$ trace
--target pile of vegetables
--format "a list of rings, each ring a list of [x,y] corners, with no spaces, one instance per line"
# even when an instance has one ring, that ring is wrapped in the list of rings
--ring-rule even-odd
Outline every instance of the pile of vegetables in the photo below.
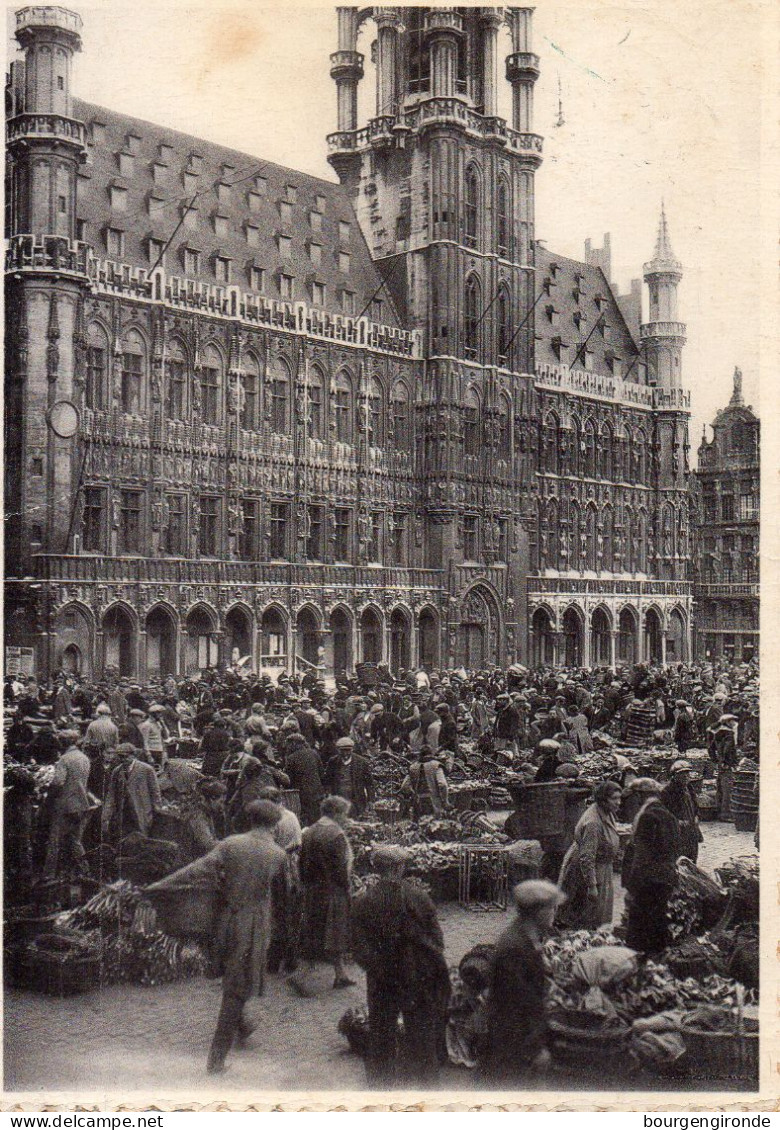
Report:
[[[726,900],[725,894],[712,878],[683,857],[677,863],[678,883],[668,902],[669,932],[673,942],[692,935],[697,936],[715,925],[723,912]]]
[[[208,960],[198,945],[173,938],[156,929],[154,909],[144,899],[141,891],[127,880],[121,880],[104,887],[83,906],[63,914],[57,921],[57,930],[71,937],[78,933],[101,953],[101,981],[103,985],[125,983],[156,985],[184,980],[203,975],[208,971]]]

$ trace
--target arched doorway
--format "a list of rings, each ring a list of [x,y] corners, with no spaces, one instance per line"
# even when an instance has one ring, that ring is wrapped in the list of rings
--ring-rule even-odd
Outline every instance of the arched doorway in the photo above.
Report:
[[[627,666],[633,666],[637,661],[637,618],[635,612],[626,606],[620,613],[618,625],[617,652],[617,659],[620,664]]]
[[[532,616],[531,627],[533,665],[538,666],[553,666],[555,661],[555,651],[554,647],[555,641],[554,630],[549,611],[544,608],[537,608]]]
[[[91,673],[91,659],[93,652],[93,636],[91,616],[79,605],[74,603],[63,607],[56,616],[55,626],[57,645],[57,666],[67,673],[88,677]],[[8,617],[6,623],[6,639],[15,643],[17,637],[8,633]],[[24,611],[21,618],[24,627],[30,619]]]
[[[171,613],[160,605],[150,610],[146,618],[146,677],[159,677],[177,673],[176,650],[176,627]]]
[[[662,660],[662,632],[660,618],[657,611],[651,608],[645,613],[644,632],[644,652],[645,660],[652,664],[660,664]]]
[[[104,669],[112,668],[121,676],[129,677],[135,675],[136,651],[136,635],[132,618],[128,611],[121,606],[115,606],[107,611],[103,619],[104,659]]]
[[[562,624],[564,640],[564,667],[578,667],[582,665],[583,647],[583,620],[575,608],[569,607],[564,614]]]
[[[351,670],[352,664],[352,626],[350,618],[346,611],[339,607],[334,610],[330,617],[330,624],[333,664],[333,673],[335,677],[343,676]]]
[[[303,660],[303,664],[306,669],[319,666],[321,661],[320,651],[321,645],[321,634],[318,621],[313,610],[309,608],[303,608],[298,614],[296,622],[296,652],[299,658]]]
[[[591,641],[590,658],[592,666],[610,666],[610,624],[607,615],[603,609],[597,607],[592,614],[591,621]]]
[[[383,627],[381,619],[377,611],[370,607],[364,610],[360,618],[361,652],[363,662],[376,664],[382,661],[383,653],[382,639]]]
[[[287,667],[287,638],[286,621],[280,609],[272,606],[264,611],[261,621],[260,660],[260,667],[267,672],[274,671],[278,674]]]
[[[218,643],[215,637],[217,626],[215,615],[207,607],[200,606],[191,610],[186,619],[185,673],[189,675],[201,670],[216,667],[219,660]]]
[[[80,648],[75,644],[68,644],[63,651],[60,665],[63,672],[68,675],[81,675],[82,657]]]
[[[410,665],[410,626],[408,617],[402,609],[396,607],[391,614],[390,625],[391,656],[390,663],[392,672],[396,673],[400,670],[407,670]]]
[[[419,648],[419,666],[427,670],[434,669],[439,663],[439,638],[437,617],[433,610],[426,608],[421,611],[418,618]]]
[[[666,641],[666,663],[672,663],[685,662],[687,658],[686,637],[686,630],[684,618],[680,610],[675,608],[671,612],[669,616],[669,624]]]
[[[237,605],[230,609],[225,617],[226,641],[226,652],[231,666],[246,657],[252,657],[252,623],[250,614],[246,608]],[[246,669],[247,664],[243,664]]]
[[[498,635],[499,621],[498,613],[491,595],[480,587],[474,587],[464,596],[461,611],[459,662],[466,668],[479,670],[493,664],[499,664],[501,660]]]

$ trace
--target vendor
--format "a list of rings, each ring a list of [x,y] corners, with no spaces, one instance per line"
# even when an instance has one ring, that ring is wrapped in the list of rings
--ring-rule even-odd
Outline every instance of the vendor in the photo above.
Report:
[[[691,763],[685,759],[681,759],[672,764],[670,781],[661,794],[661,800],[678,821],[680,833],[680,852],[695,864],[698,857],[699,845],[703,838],[699,824],[697,799],[691,780]]]
[[[532,1071],[544,1071],[549,1064],[550,1055],[546,1047],[547,1032],[546,1001],[547,986],[541,945],[545,936],[551,930],[556,910],[564,898],[557,886],[544,880],[528,880],[517,885],[512,892],[517,912],[515,918],[499,937],[491,962],[486,1010],[486,1035],[479,1062],[480,1071],[485,1079],[498,1086],[517,1083]]]
[[[557,769],[560,763],[559,754],[561,743],[554,739],[544,739],[538,743],[537,749],[540,760],[538,769],[534,778],[535,783],[549,782],[555,779]]]
[[[410,766],[409,772],[401,784],[400,793],[403,806],[412,813],[416,820],[422,815],[429,814],[441,815],[448,806],[449,801],[447,780],[440,760],[436,758],[429,746],[423,745],[418,754],[418,760]]]
[[[589,806],[576,824],[573,841],[564,858],[559,879],[559,888],[568,897],[558,913],[558,924],[568,928],[595,928],[612,922],[614,894],[613,885],[613,867],[620,845],[615,819],[621,803],[622,790],[616,782],[608,780],[597,785],[594,794],[594,803]]]
[[[627,892],[628,920],[626,932],[626,944],[638,952],[651,955],[662,951],[669,943],[667,912],[669,898],[677,882],[676,861],[680,853],[680,840],[677,820],[660,800],[661,785],[651,778],[637,778],[632,789],[641,796],[643,803],[634,821],[631,840],[624,863],[623,882]]]

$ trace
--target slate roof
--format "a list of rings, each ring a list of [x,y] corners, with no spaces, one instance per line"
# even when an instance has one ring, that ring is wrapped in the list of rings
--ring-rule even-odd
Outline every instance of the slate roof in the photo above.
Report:
[[[614,355],[622,364],[622,375],[626,375],[638,352],[637,347],[602,268],[556,254],[538,243],[536,249],[536,277],[538,290],[549,284],[549,295],[544,292],[537,305],[535,322],[537,363],[558,364],[564,362],[573,368],[584,369],[584,349],[575,360],[578,349],[590,335],[586,348],[592,355],[592,371],[604,374],[610,373],[608,358]],[[646,381],[643,363],[637,362],[630,371],[627,380],[642,383]],[[601,315],[607,328],[606,336],[594,325]],[[559,339],[562,347],[560,359],[555,344]]]
[[[89,162],[79,171],[76,214],[81,223],[81,236],[102,258],[121,258],[107,253],[107,228],[124,232],[121,261],[136,267],[150,268],[149,239],[165,242],[181,219],[183,208],[197,192],[193,214],[181,226],[166,253],[166,268],[170,274],[184,275],[184,248],[200,251],[198,278],[213,283],[221,282],[216,273],[216,256],[230,259],[230,284],[245,290],[252,289],[251,266],[265,270],[263,294],[279,300],[281,274],[293,277],[293,300],[312,304],[314,283],[325,285],[325,310],[343,314],[342,291],[354,293],[354,313],[359,315],[381,284],[347,193],[340,185],[76,99],[72,115],[88,124],[91,141]],[[369,309],[366,315],[391,326],[400,325],[389,294],[380,291],[381,313]],[[282,258],[282,240],[289,239],[289,257]]]

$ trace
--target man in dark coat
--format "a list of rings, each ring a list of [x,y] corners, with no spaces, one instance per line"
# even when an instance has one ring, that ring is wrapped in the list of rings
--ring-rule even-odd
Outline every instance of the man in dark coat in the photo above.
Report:
[[[668,900],[677,882],[676,862],[680,854],[680,837],[677,819],[660,800],[661,785],[650,778],[638,778],[632,788],[646,798],[635,819],[632,839],[628,851],[628,860],[624,865],[624,885],[629,895],[626,945],[640,953],[655,954],[666,948],[669,943],[667,912]]]
[[[290,781],[290,788],[298,790],[300,798],[301,812],[301,822],[304,827],[315,823],[320,817],[320,802],[325,794],[322,780],[324,771],[320,757],[306,742],[305,736],[293,732],[287,740],[288,753],[285,760],[285,769]]]
[[[696,863],[700,844],[703,839],[698,820],[698,805],[695,792],[690,780],[691,765],[687,760],[681,759],[672,764],[670,781],[660,794],[661,801],[678,820],[680,836],[680,853]]]
[[[219,1073],[224,1070],[226,1057],[235,1040],[246,1041],[254,1027],[245,1014],[245,1005],[252,996],[262,994],[268,944],[271,936],[272,908],[284,899],[286,853],[274,842],[273,831],[281,816],[281,809],[270,801],[260,800],[249,806],[250,831],[223,840],[207,855],[148,888],[146,893],[159,908],[172,898],[184,899],[196,892],[211,892],[214,900],[218,964],[223,975],[221,1008],[207,1063],[208,1073]]]
[[[380,879],[355,902],[352,913],[352,950],[355,960],[366,971],[369,1020],[369,1045],[366,1069],[369,1086],[390,1087],[402,1080],[421,1087],[436,1081],[440,1062],[446,1061],[445,1012],[450,986],[442,933],[433,903],[425,893],[402,879],[409,852],[396,845],[383,845],[373,850],[372,864]],[[404,1018],[403,1048],[399,1049],[397,1027],[399,1015]]]
[[[230,742],[230,735],[223,718],[217,715],[211,725],[205,730],[200,745],[200,754],[203,760],[201,770],[204,775],[218,777],[228,753]]]
[[[350,802],[355,816],[360,816],[373,800],[374,792],[370,763],[367,758],[355,752],[353,739],[349,737],[338,738],[336,745],[336,755],[329,760],[325,772],[325,788],[330,795],[341,796]]]
[[[541,948],[544,936],[552,929],[555,912],[564,897],[555,885],[545,880],[528,880],[517,885],[512,892],[518,914],[499,937],[491,961],[486,1009],[486,1036],[478,1059],[483,1078],[503,1086],[532,1070],[544,1071],[551,1060],[547,1049],[546,980]]]

